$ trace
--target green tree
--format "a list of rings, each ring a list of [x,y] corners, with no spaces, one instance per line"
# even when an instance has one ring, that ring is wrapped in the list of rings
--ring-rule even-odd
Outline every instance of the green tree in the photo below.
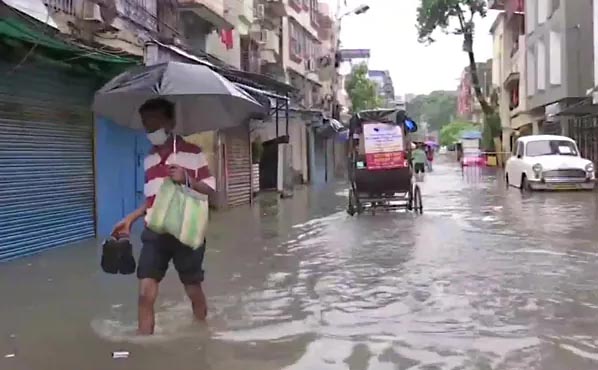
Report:
[[[452,34],[463,36],[463,50],[468,54],[470,74],[476,97],[480,103],[485,116],[491,116],[494,112],[494,108],[486,99],[482,92],[479,79],[475,55],[473,49],[473,40],[475,28],[474,20],[476,16],[485,17],[487,13],[487,5],[485,0],[420,0],[420,5],[417,10],[417,22],[418,38],[421,43],[431,43],[435,41],[432,36],[436,30],[440,29],[446,33],[450,31],[451,23],[458,24],[458,27],[452,30]]]
[[[444,146],[451,145],[455,143],[459,140],[462,133],[466,131],[477,130],[478,128],[475,124],[468,122],[458,121],[449,123],[441,128],[439,136],[440,144]]]
[[[411,102],[407,104],[407,111],[412,118],[419,122],[426,121],[430,130],[438,130],[452,121],[456,114],[457,100],[456,92],[444,91],[434,91],[428,95],[417,95]]]
[[[351,100],[353,112],[358,112],[362,110],[378,108],[381,106],[381,100],[377,93],[377,88],[375,83],[368,78],[368,68],[366,64],[360,64],[353,69],[347,81],[346,88],[348,94]]]

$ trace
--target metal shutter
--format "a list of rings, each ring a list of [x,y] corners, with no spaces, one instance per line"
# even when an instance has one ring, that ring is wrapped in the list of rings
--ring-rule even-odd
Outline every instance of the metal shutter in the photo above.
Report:
[[[225,131],[226,143],[227,189],[227,203],[229,207],[233,207],[250,203],[251,199],[251,165],[249,135],[248,128],[244,126],[230,129]]]
[[[46,249],[89,238],[95,235],[94,209],[95,197],[93,170],[93,123],[90,108],[95,82],[86,77],[77,75],[71,70],[31,63],[11,72],[12,65],[0,60],[0,73],[3,77],[0,89],[0,261],[34,253]]]

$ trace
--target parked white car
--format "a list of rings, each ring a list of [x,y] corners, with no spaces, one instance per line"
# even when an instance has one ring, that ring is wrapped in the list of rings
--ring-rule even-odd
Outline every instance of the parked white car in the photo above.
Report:
[[[516,141],[513,154],[507,161],[505,171],[507,184],[525,190],[593,190],[595,185],[595,172],[594,165],[591,161],[581,157],[575,141],[568,137],[553,135],[535,135],[521,137]]]

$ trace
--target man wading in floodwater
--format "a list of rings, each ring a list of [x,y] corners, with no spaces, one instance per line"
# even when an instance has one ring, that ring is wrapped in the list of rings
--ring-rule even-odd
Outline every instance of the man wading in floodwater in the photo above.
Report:
[[[158,98],[149,100],[142,105],[139,110],[148,139],[154,145],[144,161],[145,177],[144,193],[146,200],[144,204],[117,224],[112,233],[115,237],[126,236],[130,234],[132,224],[151,210],[157,193],[164,180],[169,177],[176,183],[185,184],[185,170],[190,179],[190,186],[199,193],[211,195],[215,188],[215,179],[210,174],[206,158],[199,147],[187,142],[178,135],[175,141],[173,131],[175,124],[174,105],[167,100]],[[191,301],[195,318],[202,321],[206,319],[207,311],[206,299],[201,285],[204,279],[203,262],[205,250],[205,241],[201,247],[194,249],[184,245],[170,234],[158,234],[145,227],[141,236],[142,248],[138,263],[137,276],[140,282],[138,305],[138,333],[144,335],[153,334],[155,321],[154,314],[154,305],[157,297],[159,284],[165,275],[171,259]],[[176,141],[176,155],[172,147]]]

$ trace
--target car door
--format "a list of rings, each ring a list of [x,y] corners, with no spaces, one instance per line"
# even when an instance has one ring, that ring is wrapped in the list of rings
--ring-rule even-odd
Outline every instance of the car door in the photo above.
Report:
[[[510,185],[517,185],[517,179],[518,175],[516,170],[518,158],[517,158],[519,147],[520,141],[516,141],[513,147],[513,151],[511,156],[508,160],[506,164],[505,169],[508,179]]]
[[[516,143],[516,147],[514,155],[512,158],[512,160],[509,172],[509,180],[510,184],[514,186],[519,187],[521,183],[521,176],[523,169],[524,144],[520,139]]]

